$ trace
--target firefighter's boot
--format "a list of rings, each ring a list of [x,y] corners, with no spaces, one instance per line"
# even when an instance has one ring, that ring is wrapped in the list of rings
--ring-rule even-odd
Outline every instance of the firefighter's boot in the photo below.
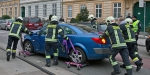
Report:
[[[141,63],[137,65],[136,71],[138,72],[141,68],[143,64],[144,63]]]
[[[123,74],[126,75],[132,75],[132,69],[127,69],[127,73]]]
[[[15,59],[16,55],[16,53],[12,53],[12,59]]]
[[[121,73],[121,71],[114,71],[110,73],[112,74],[110,75],[116,75]]]
[[[119,66],[122,68],[126,68],[124,64],[123,64]]]
[[[6,54],[7,58],[6,58],[8,62],[10,59],[11,52],[9,50]]]
[[[58,65],[58,56],[54,56],[54,60],[53,65]]]
[[[50,57],[49,59],[48,57],[46,60],[46,65],[44,66],[50,67],[51,61]]]

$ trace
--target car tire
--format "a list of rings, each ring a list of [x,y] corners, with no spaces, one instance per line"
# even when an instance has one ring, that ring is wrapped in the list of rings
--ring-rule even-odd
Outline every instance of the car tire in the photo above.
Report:
[[[25,41],[23,44],[24,50],[29,51],[31,53],[35,52],[34,51],[32,43],[29,41]]]
[[[0,25],[0,30],[2,30],[1,26]]]
[[[75,51],[73,49],[71,49],[69,57],[70,57],[70,59],[72,62],[75,62],[80,64],[85,64],[87,62],[86,54],[84,53],[84,51],[80,48],[79,47],[75,47],[75,49],[78,51],[78,54],[77,55],[73,55],[76,54]],[[79,59],[78,61],[76,59]],[[81,57],[79,57],[80,55]],[[73,58],[75,58],[73,59]],[[75,59],[75,60],[74,60]]]

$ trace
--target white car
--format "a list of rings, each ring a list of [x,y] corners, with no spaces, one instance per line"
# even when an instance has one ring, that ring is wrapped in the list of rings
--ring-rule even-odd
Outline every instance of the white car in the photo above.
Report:
[[[14,22],[16,21],[12,19],[5,19],[7,20],[3,20],[0,24],[0,29],[10,30],[8,29],[10,29],[10,25]]]

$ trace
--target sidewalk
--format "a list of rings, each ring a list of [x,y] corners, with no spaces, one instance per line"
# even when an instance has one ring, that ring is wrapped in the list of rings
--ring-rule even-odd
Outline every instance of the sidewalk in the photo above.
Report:
[[[6,53],[0,49],[0,75],[47,75],[47,74],[38,69],[23,61],[17,58],[13,60],[11,58],[9,62],[6,61]],[[46,70],[50,70],[48,71],[52,72],[57,75],[77,75],[64,69],[56,66],[57,67],[53,66],[55,67],[48,67],[50,68],[44,67],[42,68],[45,68]]]

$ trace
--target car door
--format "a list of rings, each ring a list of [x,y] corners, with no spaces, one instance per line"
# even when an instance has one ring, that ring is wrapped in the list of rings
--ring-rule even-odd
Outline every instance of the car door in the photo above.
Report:
[[[60,25],[63,30],[64,34],[69,37],[70,40],[71,38],[72,41],[73,43],[74,41],[72,39],[75,39],[77,35],[76,34],[76,33],[73,29],[68,26],[62,26]],[[61,49],[63,48],[60,48],[62,46],[59,46],[59,54],[61,57],[67,57],[68,55],[66,48],[65,51]],[[59,35],[58,34],[58,38],[60,42],[61,43],[62,43],[64,39]],[[69,41],[68,43],[68,47],[70,47]],[[59,43],[59,45],[60,45],[60,44]],[[64,46],[64,48],[65,48],[65,47]]]

